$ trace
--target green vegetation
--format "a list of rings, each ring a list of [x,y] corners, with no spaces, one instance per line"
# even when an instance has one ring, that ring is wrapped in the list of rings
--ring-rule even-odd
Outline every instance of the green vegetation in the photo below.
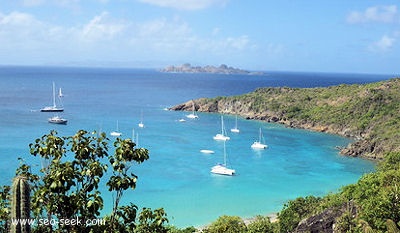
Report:
[[[8,233],[9,225],[8,219],[10,215],[10,205],[11,207],[10,201],[11,197],[10,196],[10,186],[1,186],[0,189],[0,233]]]
[[[250,119],[258,119],[283,123],[293,127],[304,128],[350,136],[360,140],[343,152],[355,156],[364,156],[376,158],[382,158],[385,153],[391,151],[400,151],[400,78],[385,81],[360,85],[342,85],[323,88],[290,88],[286,87],[276,88],[260,88],[250,93],[238,96],[194,100],[200,106],[198,111],[206,111],[239,114]]]
[[[339,209],[342,205],[346,207],[340,217],[336,219],[337,223],[336,227],[342,232],[363,232],[363,229],[367,226],[377,232],[385,232],[389,226],[393,229],[400,226],[400,152],[388,153],[384,162],[380,163],[375,173],[367,174],[360,178],[360,180],[355,184],[343,187],[341,192],[324,197],[315,202],[306,203],[303,198],[299,198],[294,201],[290,201],[284,208],[279,216],[279,224],[282,229],[294,229],[299,222],[299,218],[295,214],[302,215],[301,219],[305,217],[309,217],[329,208],[335,208]],[[287,212],[291,213],[291,215],[281,215]],[[355,210],[356,214],[352,214]]]
[[[225,215],[220,217],[214,222],[203,230],[202,232],[207,233],[260,233],[277,232],[277,224],[271,223],[270,218],[263,216],[256,216],[247,226],[242,219],[236,216],[227,216]]]

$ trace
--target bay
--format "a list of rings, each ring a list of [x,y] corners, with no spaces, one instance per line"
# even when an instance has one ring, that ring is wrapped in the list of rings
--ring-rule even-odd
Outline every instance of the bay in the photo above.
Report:
[[[289,129],[279,125],[239,118],[238,123],[241,133],[230,134],[231,140],[226,145],[230,165],[236,169],[238,175],[231,177],[219,176],[210,174],[210,167],[222,161],[223,144],[211,139],[220,129],[220,114],[199,113],[199,119],[179,122],[188,113],[165,111],[167,107],[196,98],[243,94],[264,86],[321,87],[345,83],[365,83],[388,79],[390,75],[279,72],[270,72],[263,75],[176,74],[159,72],[155,70],[98,68],[40,67],[0,67],[0,167],[1,185],[9,185],[19,163],[17,158],[21,157],[36,167],[40,167],[40,160],[29,155],[28,144],[54,129],[62,136],[71,136],[79,129],[103,131],[108,134],[116,128],[117,122],[123,138],[139,135],[139,146],[150,150],[150,160],[133,167],[132,171],[139,176],[136,190],[127,192],[123,199],[123,203],[133,202],[140,207],[165,208],[171,224],[181,227],[190,225],[199,226],[209,223],[224,214],[251,217],[257,214],[267,214],[279,211],[287,200],[306,195],[321,195],[338,190],[341,186],[355,182],[361,175],[374,170],[374,163],[365,160],[340,156],[334,147],[348,144],[350,140],[339,136],[296,129]],[[60,115],[68,119],[68,125],[53,125],[46,122],[53,113],[42,113],[38,109],[51,104],[52,81],[63,90],[63,105],[66,111]],[[250,145],[258,137],[259,127],[263,130],[269,148],[263,151],[251,150]],[[112,197],[103,186],[102,190],[105,202],[104,214],[111,212]],[[225,124],[228,129],[234,126],[235,116],[225,116]],[[200,149],[214,150],[216,154],[201,154]],[[143,115],[144,128],[137,127]]]

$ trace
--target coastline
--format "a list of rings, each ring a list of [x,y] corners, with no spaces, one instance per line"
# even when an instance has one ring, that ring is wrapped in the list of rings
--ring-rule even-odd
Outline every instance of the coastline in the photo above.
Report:
[[[283,118],[272,112],[268,112],[268,114],[258,114],[250,112],[245,113],[232,111],[227,108],[223,111],[219,111],[220,107],[214,108],[204,103],[208,99],[204,98],[199,99],[187,101],[187,102],[169,108],[169,110],[176,111],[186,111],[190,112],[192,108],[193,102],[195,102],[195,107],[196,111],[203,112],[221,113],[222,114],[237,115],[246,119],[247,120],[258,120],[270,123],[274,123],[284,125],[287,127],[292,128],[303,129],[317,132],[328,133],[337,135],[349,138],[355,140],[353,143],[351,143],[345,147],[337,148],[340,150],[340,154],[347,156],[358,157],[362,157],[368,159],[376,160],[379,158],[372,156],[368,156],[362,155],[363,147],[368,147],[368,144],[363,137],[345,128],[341,128],[330,125],[325,125],[316,123],[304,122],[292,119]]]
[[[191,111],[194,105],[195,110],[201,112],[211,112],[225,114],[237,115],[249,120],[258,120],[281,124],[291,128],[296,128],[333,134],[353,139],[355,141],[340,149],[340,153],[347,156],[358,157],[375,160],[382,160],[386,152],[395,151],[400,151],[400,123],[397,116],[400,105],[400,78],[394,78],[389,80],[365,84],[343,84],[335,86],[316,88],[303,88],[275,87],[259,88],[252,92],[246,94],[235,96],[196,99],[168,108],[174,111]]]

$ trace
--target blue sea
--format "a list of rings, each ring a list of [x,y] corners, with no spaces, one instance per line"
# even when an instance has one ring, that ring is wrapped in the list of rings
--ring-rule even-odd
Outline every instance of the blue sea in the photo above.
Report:
[[[263,75],[234,75],[161,73],[155,70],[98,68],[16,67],[2,66],[0,72],[0,185],[9,185],[19,163],[17,158],[22,157],[34,167],[40,167],[40,159],[29,155],[29,143],[55,129],[61,136],[71,136],[79,130],[110,132],[116,130],[117,124],[123,138],[137,137],[139,146],[150,150],[150,159],[142,164],[133,166],[132,171],[139,176],[137,188],[126,192],[122,203],[135,203],[139,207],[164,208],[167,212],[170,223],[179,227],[206,225],[221,215],[237,215],[244,218],[275,213],[281,210],[284,203],[299,196],[312,195],[320,196],[337,190],[344,185],[356,182],[363,173],[374,171],[374,163],[365,160],[340,156],[334,147],[347,145],[351,140],[339,136],[296,129],[290,129],[278,124],[238,119],[239,134],[228,133],[231,138],[226,144],[229,165],[238,173],[231,177],[210,174],[210,167],[223,160],[223,143],[214,141],[212,137],[220,131],[220,114],[198,113],[199,119],[178,122],[188,113],[168,111],[164,109],[195,98],[245,94],[259,87],[321,87],[345,83],[366,83],[389,79],[391,75],[316,73],[282,72],[268,72]],[[53,125],[46,121],[53,113],[43,113],[38,109],[52,104],[52,82],[64,92],[63,103],[65,111],[61,116],[68,119],[68,125]],[[258,137],[259,128],[262,128],[268,150],[251,150],[250,145]],[[102,187],[105,203],[104,214],[111,212],[112,196]],[[223,117],[228,131],[235,125],[235,116],[227,115]],[[201,154],[202,149],[214,150],[215,154]],[[139,128],[138,124],[143,119],[144,128]]]

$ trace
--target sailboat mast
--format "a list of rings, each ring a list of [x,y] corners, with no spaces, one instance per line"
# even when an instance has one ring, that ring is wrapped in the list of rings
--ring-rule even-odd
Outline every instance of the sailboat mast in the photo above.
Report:
[[[55,94],[55,84],[53,81],[53,107],[55,108],[56,107]]]
[[[223,146],[224,150],[224,165],[226,166],[227,165],[226,156],[226,150],[225,141],[223,142],[224,144],[224,148]]]
[[[223,116],[221,116],[221,134],[224,135],[224,125]]]
[[[238,118],[236,114],[235,121],[235,129],[237,129],[237,118]]]

